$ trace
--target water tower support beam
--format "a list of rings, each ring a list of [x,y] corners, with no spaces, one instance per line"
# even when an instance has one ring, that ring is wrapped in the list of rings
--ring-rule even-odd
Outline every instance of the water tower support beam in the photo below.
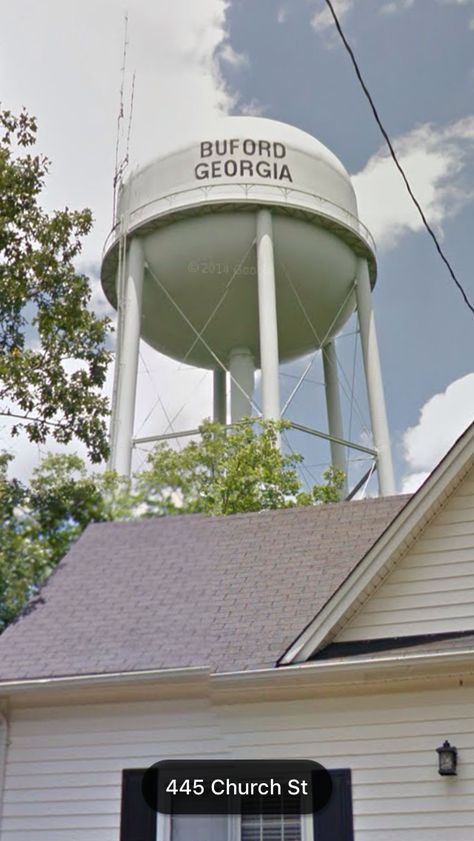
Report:
[[[257,251],[259,327],[262,386],[262,410],[264,419],[280,420],[279,365],[278,334],[276,299],[272,214],[268,209],[263,209],[257,212]]]
[[[356,285],[356,292],[358,315],[368,394],[372,430],[377,457],[377,469],[379,485],[380,496],[387,496],[395,493],[395,486],[389,432],[386,410],[380,361],[371,294],[370,280],[367,260],[359,257]]]
[[[108,465],[108,469],[112,469],[112,457],[115,450],[117,419],[117,413],[116,408],[119,385],[119,361],[123,332],[122,318],[123,318],[122,272],[121,259],[117,267],[116,284],[117,314],[116,343],[112,394],[111,399],[111,409],[109,430],[110,442],[110,451]]]
[[[123,334],[118,337],[116,363],[118,370],[116,396],[112,411],[111,427],[116,432],[112,439],[112,449],[109,467],[124,476],[130,475],[138,366],[144,272],[144,253],[141,241],[135,237],[131,241],[126,263],[126,271],[123,310]]]
[[[226,389],[226,372],[222,369],[213,370],[213,418],[215,422],[222,424],[226,424],[227,420]]]
[[[252,416],[252,399],[254,388],[255,370],[253,356],[248,348],[236,348],[230,353],[229,360],[229,367],[231,382],[230,394],[231,422],[234,423],[239,422],[243,418]]]
[[[330,447],[331,451],[331,461],[333,466],[347,473],[346,456],[345,448],[338,441],[333,439],[343,439],[344,437],[337,364],[336,350],[334,341],[329,341],[322,350],[326,397],[329,433],[331,437]],[[347,482],[343,490],[344,497],[346,495],[347,489]]]

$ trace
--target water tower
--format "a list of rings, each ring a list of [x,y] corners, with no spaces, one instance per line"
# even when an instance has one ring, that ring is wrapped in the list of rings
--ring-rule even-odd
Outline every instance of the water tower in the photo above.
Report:
[[[384,495],[394,493],[393,469],[371,295],[376,276],[375,248],[370,234],[358,217],[356,197],[348,174],[336,156],[312,136],[292,126],[267,119],[248,117],[225,117],[196,140],[134,173],[120,189],[115,225],[105,249],[101,278],[108,300],[118,311],[117,351],[111,426],[111,467],[123,475],[130,473],[140,338],[171,358],[214,371],[214,417],[223,423],[256,414],[253,398],[255,369],[261,369],[262,417],[277,420],[280,416],[279,365],[321,347],[323,357],[332,464],[344,466],[346,447],[342,424],[334,338],[357,307],[380,492]]]

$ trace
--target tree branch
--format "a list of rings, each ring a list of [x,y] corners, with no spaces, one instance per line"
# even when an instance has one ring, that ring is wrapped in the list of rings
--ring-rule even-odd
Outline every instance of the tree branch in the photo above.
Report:
[[[40,425],[44,425],[59,428],[63,428],[64,424],[59,422],[49,421],[45,419],[40,418],[31,416],[26,414],[18,414],[14,413],[9,410],[2,411],[0,408],[0,416],[12,418],[35,423]]]

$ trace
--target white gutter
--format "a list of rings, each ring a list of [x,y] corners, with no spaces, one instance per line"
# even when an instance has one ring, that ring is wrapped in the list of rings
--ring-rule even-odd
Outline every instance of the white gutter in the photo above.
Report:
[[[433,664],[446,663],[455,667],[461,665],[469,665],[474,672],[474,649],[466,649],[461,651],[449,652],[438,652],[419,654],[407,654],[374,658],[341,658],[324,661],[308,662],[268,669],[262,669],[250,671],[225,672],[212,675],[210,679],[222,683],[236,679],[261,681],[269,677],[279,678],[302,677],[305,673],[309,676],[318,675],[325,677],[330,675],[360,672],[367,669],[388,671],[401,667],[410,666],[422,668]]]
[[[439,674],[439,667],[449,667],[450,672],[458,672],[462,669],[474,672],[474,649],[464,649],[459,651],[408,654],[358,659],[340,658],[328,661],[308,662],[287,666],[250,670],[214,673],[207,667],[190,667],[182,669],[161,669],[131,672],[121,672],[105,674],[95,674],[67,677],[42,678],[27,680],[7,681],[0,683],[0,694],[16,694],[36,690],[96,688],[118,685],[143,685],[157,682],[161,684],[186,683],[193,681],[209,681],[210,686],[217,688],[239,684],[248,687],[253,684],[257,687],[267,683],[274,685],[297,685],[317,679],[320,686],[334,682],[367,682],[367,671],[374,677],[378,674],[396,679],[398,670],[402,676],[426,676]]]
[[[100,674],[90,674],[73,676],[38,678],[0,682],[0,693],[21,692],[31,690],[59,688],[65,689],[72,688],[108,686],[118,684],[122,685],[129,684],[141,684],[153,682],[186,682],[190,680],[206,678],[211,673],[208,667],[187,667],[178,669],[161,669]]]
[[[269,669],[221,673],[211,676],[210,686],[218,698],[220,693],[231,695],[245,693],[247,698],[250,691],[267,693],[271,691],[295,692],[299,690],[315,692],[322,691],[328,694],[343,687],[354,686],[364,686],[368,693],[374,684],[406,684],[415,681],[438,681],[442,678],[457,678],[461,675],[474,674],[474,648],[453,652],[440,652],[380,657],[376,659],[365,658],[356,660],[339,659],[330,661],[310,662]]]
[[[0,836],[2,827],[3,817],[4,790],[5,780],[5,776],[7,753],[9,742],[9,724],[5,715],[0,712]]]

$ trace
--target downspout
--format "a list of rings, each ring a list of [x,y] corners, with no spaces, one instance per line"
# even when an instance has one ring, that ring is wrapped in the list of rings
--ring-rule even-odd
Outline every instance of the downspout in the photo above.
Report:
[[[2,834],[4,797],[5,777],[7,754],[9,743],[9,724],[5,715],[0,711],[0,838]]]

